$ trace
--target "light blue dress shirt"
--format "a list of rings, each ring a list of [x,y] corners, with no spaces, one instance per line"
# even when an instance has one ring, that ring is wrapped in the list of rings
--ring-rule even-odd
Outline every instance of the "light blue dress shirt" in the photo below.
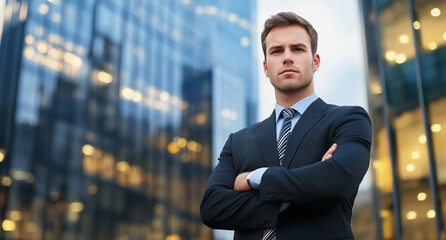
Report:
[[[311,104],[319,97],[314,93],[309,96],[295,103],[291,108],[295,109],[298,112],[291,121],[292,126],[291,127],[291,132],[294,128],[294,127],[302,115]],[[253,171],[250,177],[250,184],[254,189],[258,189],[261,183],[261,179],[264,173],[269,167],[263,167]],[[276,141],[278,141],[280,133],[284,120],[281,116],[282,109],[286,108],[276,103],[275,107],[276,123]]]

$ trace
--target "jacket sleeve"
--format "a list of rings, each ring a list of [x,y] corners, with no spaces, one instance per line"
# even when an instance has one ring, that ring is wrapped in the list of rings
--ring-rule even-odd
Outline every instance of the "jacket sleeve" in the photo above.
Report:
[[[235,178],[239,174],[234,170],[232,151],[232,142],[233,134],[231,134],[228,139],[221,153],[218,164],[210,175],[201,204],[201,216],[203,223],[212,228],[236,230],[275,227],[279,211],[280,203],[261,200],[257,190],[247,191],[233,191]]]
[[[270,167],[264,174],[259,189],[261,200],[284,201],[296,204],[326,203],[332,201],[346,200],[350,199],[355,195],[362,180],[369,166],[371,141],[371,125],[370,120],[365,110],[359,107],[355,107],[346,112],[335,128],[334,133],[334,137],[330,142],[339,144],[332,158],[323,162],[319,162],[299,168],[289,169],[278,167]]]

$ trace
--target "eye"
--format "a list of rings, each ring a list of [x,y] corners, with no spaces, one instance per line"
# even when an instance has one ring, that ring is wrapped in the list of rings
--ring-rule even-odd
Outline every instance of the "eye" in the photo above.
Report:
[[[281,50],[279,49],[275,49],[271,51],[271,54],[277,54],[281,52]]]
[[[304,51],[304,49],[300,47],[297,47],[293,50],[297,51],[301,52],[299,51]]]

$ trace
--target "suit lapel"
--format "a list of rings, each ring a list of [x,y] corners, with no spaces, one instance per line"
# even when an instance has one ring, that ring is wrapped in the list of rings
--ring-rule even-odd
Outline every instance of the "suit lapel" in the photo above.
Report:
[[[311,104],[304,113],[294,127],[290,136],[289,137],[286,150],[282,162],[282,166],[286,168],[289,167],[295,153],[303,139],[308,132],[326,113],[326,109],[327,105],[322,99],[319,98]]]
[[[279,162],[277,149],[276,132],[276,120],[275,111],[273,111],[272,115],[268,118],[259,124],[256,128],[256,139],[260,149],[261,154],[266,165],[267,166],[279,166]]]

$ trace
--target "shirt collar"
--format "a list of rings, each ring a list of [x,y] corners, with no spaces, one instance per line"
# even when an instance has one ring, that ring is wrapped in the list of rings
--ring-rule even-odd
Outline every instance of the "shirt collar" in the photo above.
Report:
[[[293,105],[290,107],[292,108],[299,112],[299,114],[303,115],[303,114],[310,105],[318,98],[316,94],[317,93],[314,93],[297,102]],[[284,107],[276,103],[275,106],[276,122],[277,122],[281,114],[280,115],[281,111],[286,107]]]

